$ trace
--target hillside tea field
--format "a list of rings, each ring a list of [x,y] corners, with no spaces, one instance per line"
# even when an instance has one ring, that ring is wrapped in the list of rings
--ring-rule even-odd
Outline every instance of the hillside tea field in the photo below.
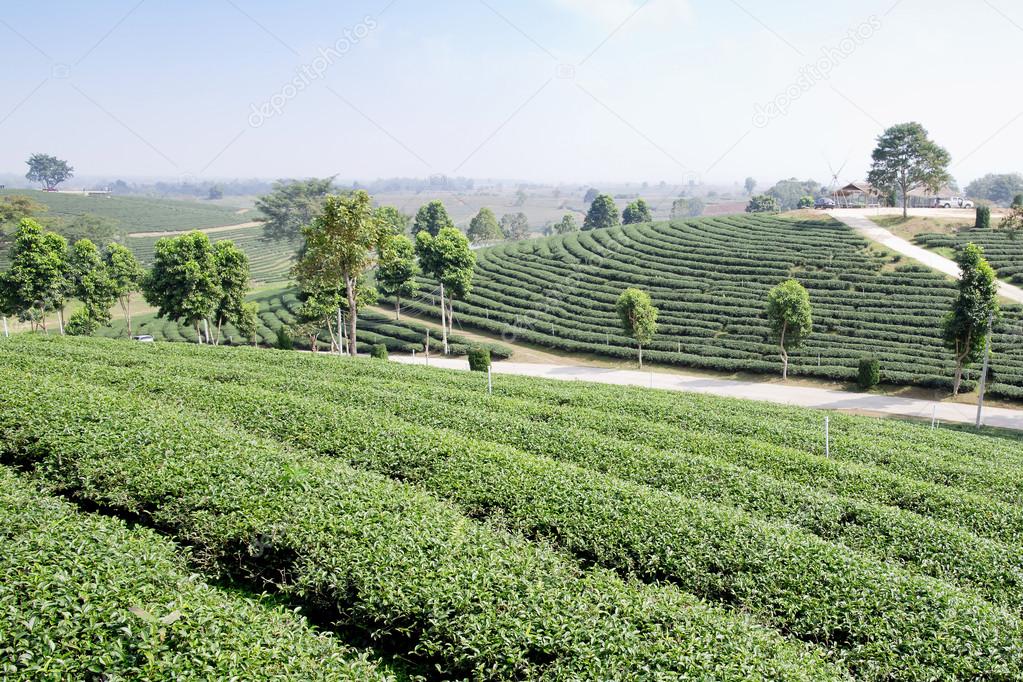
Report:
[[[711,397],[500,376],[488,396],[485,376],[372,361],[249,349],[21,336],[0,342],[0,500],[6,541],[0,546],[0,581],[0,631],[16,635],[0,644],[0,667],[9,679],[37,679],[42,659],[54,670],[163,679],[174,664],[183,676],[247,676],[260,665],[281,678],[310,680],[310,660],[321,658],[324,679],[382,679],[392,674],[388,661],[403,660],[401,672],[433,680],[678,680],[1007,680],[1023,678],[1023,450],[1018,439],[833,414],[830,458],[822,454],[821,412]],[[281,606],[307,609],[334,638],[320,633]],[[83,576],[74,591],[46,575]],[[218,634],[192,644],[203,628]]]
[[[954,283],[933,272],[870,249],[866,241],[837,221],[800,222],[774,217],[732,216],[617,227],[499,245],[478,251],[477,273],[469,299],[455,302],[456,322],[514,339],[569,351],[636,358],[635,343],[622,333],[614,306],[620,292],[631,285],[649,292],[660,311],[658,334],[643,353],[649,360],[715,370],[780,373],[781,365],[765,314],[768,289],[793,276],[809,289],[815,328],[804,346],[792,356],[789,372],[843,381],[854,379],[860,358],[870,355],[880,360],[882,381],[946,389],[951,386],[954,368],[951,353],[941,345],[940,321],[953,299]],[[1023,308],[1008,307],[994,337],[993,396],[1023,398]],[[438,315],[428,297],[408,306],[423,314]]]
[[[932,233],[919,234],[913,239],[917,244],[929,249],[945,247],[957,250],[971,242],[983,247],[985,256],[1001,278],[1016,284],[1023,284],[1023,236],[1014,234],[1004,230],[967,228],[959,230],[952,234]]]

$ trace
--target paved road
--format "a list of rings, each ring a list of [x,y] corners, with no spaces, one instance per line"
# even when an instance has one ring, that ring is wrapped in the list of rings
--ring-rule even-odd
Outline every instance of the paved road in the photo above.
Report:
[[[934,416],[939,422],[975,423],[976,406],[940,402],[763,382],[751,382],[710,378],[705,376],[610,369],[583,366],[533,363],[498,362],[493,365],[493,373],[540,377],[550,379],[645,387],[673,391],[701,393],[812,408],[858,412],[884,416],[917,418],[929,420]],[[1000,408],[985,408],[983,423],[988,426],[1023,430],[1023,411]],[[432,357],[429,366],[468,371],[468,362],[464,359]],[[415,357],[391,355],[393,360],[407,364],[426,364],[421,353]]]
[[[960,275],[959,267],[955,262],[894,235],[888,230],[877,225],[867,217],[873,210],[840,209],[833,212],[834,217],[847,225],[865,237],[903,255],[914,259],[925,265],[957,279]],[[999,282],[999,293],[1004,297],[1016,303],[1023,303],[1023,289],[1005,282]]]

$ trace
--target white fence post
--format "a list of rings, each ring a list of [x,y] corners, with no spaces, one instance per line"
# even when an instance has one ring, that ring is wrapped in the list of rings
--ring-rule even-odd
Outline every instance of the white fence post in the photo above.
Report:
[[[826,415],[825,420],[825,449],[826,457],[830,459],[830,417]]]

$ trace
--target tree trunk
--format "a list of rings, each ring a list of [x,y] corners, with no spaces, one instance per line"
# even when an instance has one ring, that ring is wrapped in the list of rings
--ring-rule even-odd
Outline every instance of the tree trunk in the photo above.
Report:
[[[783,380],[787,380],[788,353],[785,347],[785,338],[787,330],[787,320],[783,325],[780,336],[779,349],[780,347],[780,356],[783,363]]]
[[[130,297],[128,296],[118,298],[126,324],[129,339],[133,336],[132,329],[132,325],[130,311]]]
[[[396,321],[400,321],[400,311],[401,305],[400,296],[396,295],[395,299],[395,303]]]
[[[643,357],[642,353],[643,351],[642,344],[638,344],[638,352],[639,368],[642,369],[643,363]]]
[[[354,358],[357,354],[357,341],[356,337],[357,317],[357,308],[356,301],[355,280],[350,277],[346,277],[346,284],[347,296],[349,307],[349,336],[348,340],[350,355]]]
[[[193,323],[197,334],[197,341],[199,345],[203,345],[202,335],[200,329],[199,321],[197,320]]]
[[[2,316],[4,335],[5,338],[9,338],[10,334],[9,333],[8,324],[6,315],[5,315],[3,316]]]
[[[909,199],[908,194],[908,183],[902,183],[901,187],[902,191],[903,215],[904,219],[908,218],[908,203]]]
[[[217,321],[216,330],[216,334],[214,342],[214,345],[219,346],[221,338],[222,331],[223,317],[219,316]]]
[[[64,315],[63,317],[64,308],[62,307],[58,309],[58,318],[59,332],[62,337],[65,333],[64,328]]]
[[[210,345],[211,343],[210,327],[208,318],[203,318],[203,327],[205,335],[205,341],[207,345]]]
[[[961,347],[958,340],[956,343],[956,353],[955,357],[956,363],[956,370],[953,391],[953,397],[957,397],[961,388],[962,378],[965,363],[969,353],[969,349],[972,341],[972,332],[967,335],[963,345]],[[966,351],[960,352],[960,349],[966,347]]]
[[[448,300],[448,313],[447,317],[448,321],[448,330],[449,334],[453,334],[453,297],[449,295]]]
[[[336,341],[336,346],[338,355],[343,355],[343,342],[344,338],[343,325],[343,317],[342,308],[339,306],[337,310],[337,340],[333,339],[333,332],[332,335],[332,341]]]
[[[959,393],[961,387],[963,371],[963,367],[962,362],[957,359],[953,390],[953,397],[957,397]]]
[[[442,336],[444,355],[448,355],[448,340],[446,320],[445,291],[443,282],[440,286],[440,304],[441,314]]]

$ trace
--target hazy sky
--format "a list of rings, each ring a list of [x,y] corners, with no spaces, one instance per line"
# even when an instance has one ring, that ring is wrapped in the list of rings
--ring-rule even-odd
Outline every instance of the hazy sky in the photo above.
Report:
[[[1007,0],[864,0],[846,3],[790,0],[461,0],[451,2],[300,0],[95,0],[3,3],[0,9],[0,51],[5,71],[0,106],[0,171],[24,173],[24,158],[37,151],[66,157],[82,176],[273,177],[339,174],[343,179],[441,174],[557,181],[684,181],[691,178],[727,183],[752,175],[764,182],[792,175],[829,181],[829,161],[846,181],[865,175],[874,138],[886,124],[918,119],[953,155],[953,174],[963,183],[986,172],[1023,171],[1023,96],[1018,86],[1023,38],[1023,5]]]

